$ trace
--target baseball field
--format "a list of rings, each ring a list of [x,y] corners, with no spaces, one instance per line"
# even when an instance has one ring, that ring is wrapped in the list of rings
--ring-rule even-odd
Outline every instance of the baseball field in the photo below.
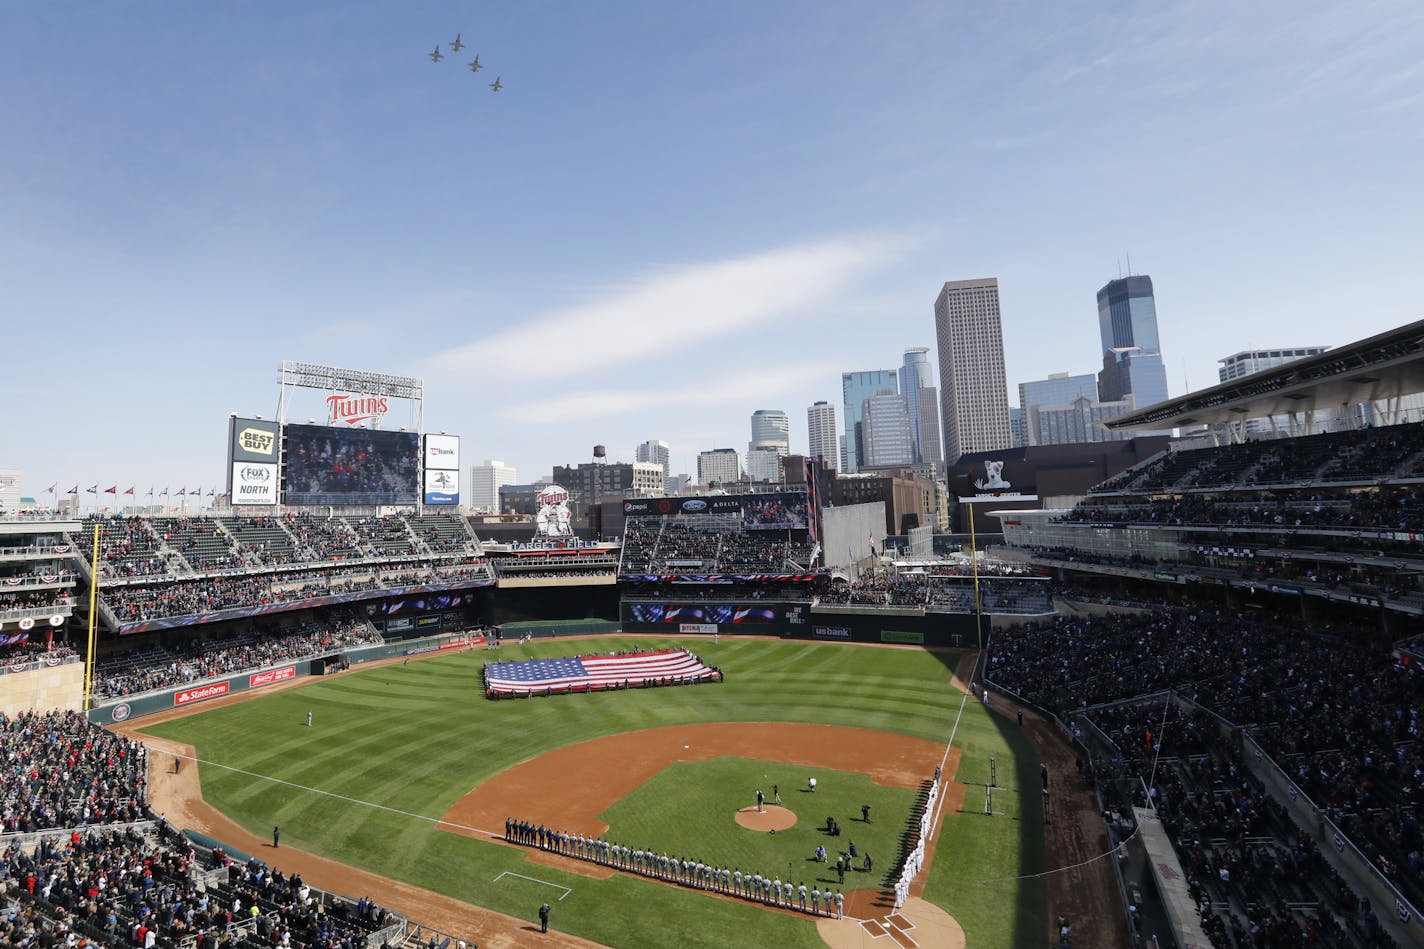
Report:
[[[958,652],[750,639],[599,637],[504,646],[503,660],[685,644],[727,672],[725,683],[489,702],[477,687],[484,651],[466,652],[374,667],[139,727],[148,734],[193,748],[204,800],[249,833],[269,842],[273,825],[282,827],[281,851],[249,841],[255,855],[281,868],[304,851],[350,867],[385,878],[526,921],[548,900],[553,929],[607,946],[823,946],[828,941],[810,917],[654,881],[501,842],[506,816],[715,864],[844,890],[848,915],[885,914],[883,892],[895,875],[913,809],[936,765],[946,759],[943,821],[916,895],[953,917],[974,949],[1040,946],[1047,931],[1045,884],[1029,876],[1043,869],[1043,813],[1038,791],[1039,757],[1020,731],[964,694],[955,669],[967,674],[970,658]],[[812,860],[818,842],[834,855],[851,841],[874,857],[873,870],[853,869],[840,886],[833,867]],[[778,833],[746,826],[759,788],[771,805],[775,785],[785,808]],[[467,930],[446,914],[439,923],[458,936],[478,935],[473,908]],[[830,838],[822,830],[829,816],[841,823],[842,837]],[[992,815],[984,814],[992,774]]]

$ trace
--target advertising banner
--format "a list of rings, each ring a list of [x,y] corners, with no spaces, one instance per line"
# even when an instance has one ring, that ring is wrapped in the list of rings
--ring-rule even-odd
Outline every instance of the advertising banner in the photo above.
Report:
[[[693,634],[716,634],[718,630],[717,624],[697,623],[683,623],[679,625],[679,632]]]
[[[424,465],[427,470],[459,471],[459,437],[439,434],[427,434],[425,438],[424,455]]]
[[[234,506],[251,505],[276,505],[278,501],[278,465],[274,463],[269,464],[236,461],[232,463],[230,500]]]
[[[809,505],[805,491],[793,491],[750,495],[723,495],[699,497],[629,498],[623,502],[624,517],[718,514],[728,514],[742,517],[744,529],[806,529]]]
[[[200,687],[178,691],[173,696],[174,707],[180,706],[217,697],[228,694],[230,690],[230,683],[225,681]]]
[[[423,503],[427,505],[455,505],[459,503],[459,478],[458,471],[446,470],[425,470],[424,475]]]
[[[297,672],[295,664],[275,669],[266,670],[249,676],[249,688],[256,688],[296,677]]]
[[[230,419],[229,460],[235,462],[276,463],[278,459],[278,447],[279,427],[275,421],[240,418],[235,416]]]

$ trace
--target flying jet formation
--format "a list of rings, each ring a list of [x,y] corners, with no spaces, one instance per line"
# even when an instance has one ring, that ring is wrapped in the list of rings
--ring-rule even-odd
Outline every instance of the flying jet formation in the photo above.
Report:
[[[431,53],[427,54],[432,61],[438,63],[443,57],[437,44]]]
[[[497,76],[495,81],[490,84],[492,91],[496,92],[500,91],[503,86],[499,76]]]
[[[468,65],[468,68],[473,72],[477,72],[482,68],[483,68],[479,61],[478,53]]]
[[[458,53],[467,44],[463,44],[461,40],[461,34],[457,32],[457,36],[450,46],[451,51]]]

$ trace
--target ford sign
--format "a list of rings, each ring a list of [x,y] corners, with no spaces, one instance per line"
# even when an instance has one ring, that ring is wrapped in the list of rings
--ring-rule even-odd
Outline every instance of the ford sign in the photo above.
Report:
[[[685,512],[700,512],[706,510],[707,506],[707,501],[700,499],[689,499],[682,502],[681,509]]]

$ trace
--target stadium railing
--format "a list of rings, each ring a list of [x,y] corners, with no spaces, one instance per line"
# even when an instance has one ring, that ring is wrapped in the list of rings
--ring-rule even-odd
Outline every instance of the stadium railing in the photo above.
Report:
[[[1273,798],[1287,809],[1301,829],[1314,836],[1323,849],[1328,841],[1343,863],[1348,866],[1352,880],[1368,891],[1374,905],[1395,908],[1402,919],[1406,912],[1415,920],[1421,919],[1419,911],[1338,826],[1290,777],[1286,771],[1247,734],[1242,732],[1239,740],[1247,753],[1243,755],[1247,769],[1270,788]],[[1174,693],[1174,701],[1183,707],[1206,712],[1216,722],[1224,739],[1231,741],[1234,728],[1231,723],[1190,699]]]

